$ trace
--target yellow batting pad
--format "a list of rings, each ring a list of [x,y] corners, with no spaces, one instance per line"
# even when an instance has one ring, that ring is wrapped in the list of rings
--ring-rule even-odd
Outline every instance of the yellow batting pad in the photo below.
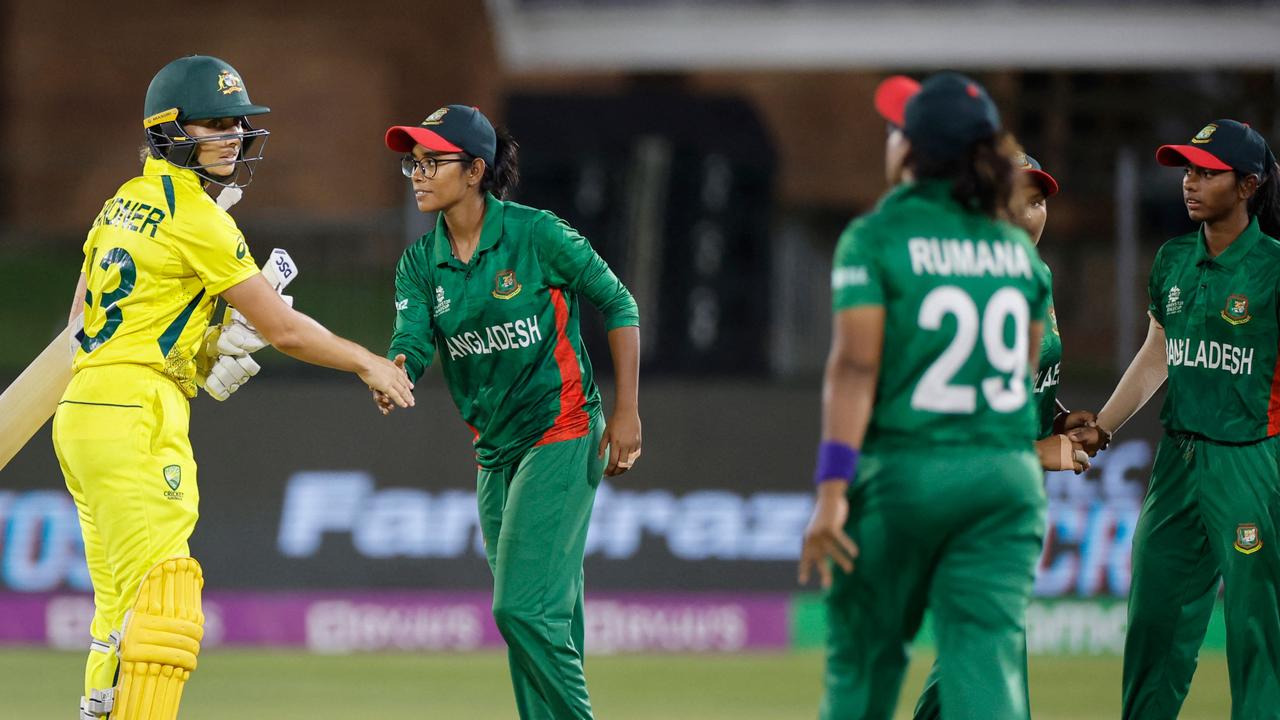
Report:
[[[202,572],[198,563],[190,556],[165,560],[151,570],[141,584],[137,599],[125,622],[124,634],[120,646],[120,684],[112,715],[113,720],[173,720],[177,717],[183,686],[196,666],[202,637],[204,617],[201,608]]]

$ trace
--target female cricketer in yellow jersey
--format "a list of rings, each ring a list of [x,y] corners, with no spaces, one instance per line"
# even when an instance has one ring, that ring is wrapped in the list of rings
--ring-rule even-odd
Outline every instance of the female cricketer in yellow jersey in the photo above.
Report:
[[[267,132],[251,128],[246,118],[269,111],[252,103],[238,73],[226,61],[193,55],[170,62],[153,78],[145,99],[144,122],[149,153],[140,176],[127,181],[103,207],[89,231],[72,317],[85,314],[70,383],[55,415],[53,444],[79,514],[95,602],[81,719],[170,720],[176,716],[183,685],[196,664],[202,632],[200,565],[189,556],[188,541],[199,513],[196,466],[188,437],[189,399],[196,394],[202,368],[208,366],[205,337],[219,295],[237,308],[278,349],[305,361],[351,372],[404,408],[413,405],[410,381],[393,363],[333,334],[287,305],[259,273],[234,219],[205,192],[211,186],[235,187],[241,172],[262,156],[247,153]]]

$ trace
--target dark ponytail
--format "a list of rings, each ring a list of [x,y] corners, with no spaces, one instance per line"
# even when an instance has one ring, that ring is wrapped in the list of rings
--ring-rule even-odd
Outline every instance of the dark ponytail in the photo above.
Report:
[[[491,193],[499,199],[506,199],[519,183],[518,153],[519,145],[504,128],[495,128],[496,139],[495,162],[493,167],[486,167],[481,184],[481,191]]]
[[[1002,134],[979,140],[972,145],[968,152],[955,157],[932,157],[912,146],[910,162],[916,179],[950,180],[952,186],[951,195],[963,207],[979,212],[994,219],[1007,219],[1009,205],[1015,185],[1016,177],[1012,159],[1017,151],[1017,145],[1010,135]]]
[[[1273,238],[1280,239],[1280,169],[1277,165],[1273,156],[1269,154],[1267,170],[1259,180],[1259,185],[1255,193],[1248,201],[1247,208],[1250,216],[1258,218],[1260,228],[1263,233]]]

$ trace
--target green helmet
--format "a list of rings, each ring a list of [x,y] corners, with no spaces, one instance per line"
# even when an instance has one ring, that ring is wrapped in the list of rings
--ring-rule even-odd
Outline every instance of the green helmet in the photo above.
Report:
[[[239,75],[231,65],[216,57],[193,55],[172,61],[159,71],[151,81],[144,103],[144,124],[147,144],[153,157],[166,160],[179,167],[194,170],[206,180],[225,186],[245,186],[252,180],[254,165],[260,160],[268,131],[251,127],[247,117],[269,113],[269,107],[253,104]],[[196,159],[199,143],[223,141],[233,137],[241,138],[240,154],[236,162],[236,172],[224,178],[206,171],[211,165],[198,165]],[[243,132],[222,134],[195,138],[189,137],[183,127],[183,123],[224,117],[239,118]],[[242,169],[249,171],[245,182],[237,182]],[[256,143],[257,155],[249,155],[249,151]]]

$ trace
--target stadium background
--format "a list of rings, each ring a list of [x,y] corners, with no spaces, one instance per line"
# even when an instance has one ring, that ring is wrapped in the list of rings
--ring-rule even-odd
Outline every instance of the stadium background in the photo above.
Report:
[[[884,74],[962,68],[986,83],[1018,137],[1064,185],[1051,204],[1043,254],[1052,266],[1065,351],[1062,398],[1072,407],[1098,407],[1142,337],[1145,273],[1161,240],[1189,229],[1174,172],[1149,160],[1156,144],[1187,139],[1209,118],[1235,116],[1279,138],[1279,14],[1271,2],[1055,2],[919,0],[915,2],[579,0],[387,0],[369,8],[335,0],[280,4],[228,2],[187,14],[135,2],[85,5],[12,0],[0,6],[0,138],[0,381],[6,383],[55,335],[70,298],[84,230],[105,197],[137,168],[141,100],[148,78],[171,57],[195,51],[223,56],[240,69],[255,101],[272,106],[265,163],[235,214],[258,257],[283,246],[301,267],[295,306],[374,349],[386,346],[392,318],[391,270],[401,250],[425,228],[380,134],[392,122],[412,122],[450,101],[477,104],[522,142],[520,201],[553,210],[583,231],[636,293],[644,320],[644,461],[600,492],[588,547],[588,673],[600,712],[615,718],[811,718],[818,698],[822,621],[817,595],[794,584],[794,564],[809,506],[808,484],[828,326],[828,259],[840,228],[882,193],[882,128],[869,99]],[[191,432],[201,469],[202,519],[191,544],[208,574],[209,647],[188,697],[186,717],[511,717],[499,638],[487,615],[488,574],[479,552],[468,436],[434,371],[419,384],[417,409],[381,419],[358,383],[264,352],[263,373],[227,403],[196,399]],[[1050,533],[1028,622],[1036,718],[1115,717],[1131,537],[1159,427],[1149,408],[1085,476],[1050,474]],[[61,717],[74,702],[90,604],[75,512],[62,484],[46,428],[0,475],[0,663],[17,670],[0,682],[24,717]],[[1220,617],[1214,621],[1185,717],[1223,717],[1227,703]],[[587,337],[598,368],[609,367],[599,318],[587,312]],[[927,630],[906,693],[914,693],[930,654]],[[377,692],[325,692],[335,685],[377,687]]]

